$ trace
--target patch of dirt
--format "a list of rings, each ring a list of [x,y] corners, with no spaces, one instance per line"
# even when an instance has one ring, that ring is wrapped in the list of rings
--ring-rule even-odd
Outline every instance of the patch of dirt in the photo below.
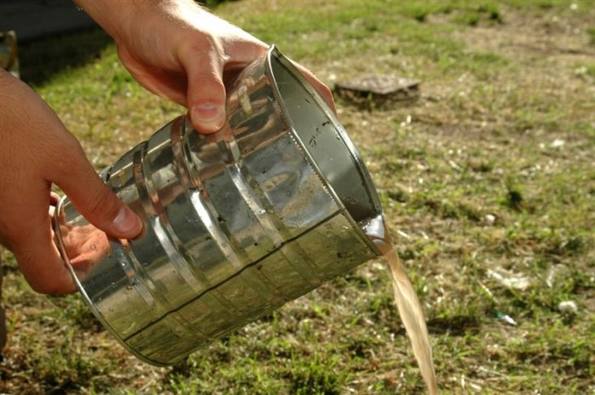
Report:
[[[534,15],[508,11],[504,11],[504,23],[492,26],[480,26],[468,29],[462,29],[455,33],[455,37],[465,43],[472,49],[480,51],[489,51],[501,54],[507,57],[531,63],[537,60],[553,60],[565,64],[591,60],[595,59],[595,47],[590,45],[586,32],[589,27],[588,17],[579,15],[569,18],[560,18],[555,12],[550,12],[538,18]]]

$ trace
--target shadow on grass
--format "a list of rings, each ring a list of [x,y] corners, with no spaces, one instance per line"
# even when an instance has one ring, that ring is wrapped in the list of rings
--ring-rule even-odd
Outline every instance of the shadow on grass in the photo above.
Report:
[[[39,86],[50,80],[53,76],[67,69],[79,67],[99,57],[103,49],[107,47],[113,40],[99,28],[91,28],[83,31],[45,38],[27,43],[19,47],[19,54],[21,78],[28,83],[34,86]]]
[[[477,317],[469,315],[459,315],[447,318],[435,318],[428,321],[427,325],[430,333],[436,335],[440,335],[448,333],[453,336],[463,336],[469,333],[478,333],[481,325],[480,321]]]

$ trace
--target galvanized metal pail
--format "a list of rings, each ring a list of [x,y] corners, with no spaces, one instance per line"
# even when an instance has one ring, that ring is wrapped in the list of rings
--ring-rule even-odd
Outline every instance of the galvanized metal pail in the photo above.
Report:
[[[382,230],[382,210],[370,177],[354,146],[332,112],[287,58],[272,47],[265,56],[249,65],[228,89],[227,111],[228,119],[224,129],[211,136],[196,134],[185,117],[177,118],[128,152],[102,174],[105,181],[145,222],[144,233],[135,240],[113,240],[87,222],[66,197],[58,206],[54,224],[57,243],[81,293],[99,320],[132,352],[144,361],[158,365],[173,364],[199,347],[314,289],[324,281],[346,272],[380,253],[366,233]]]

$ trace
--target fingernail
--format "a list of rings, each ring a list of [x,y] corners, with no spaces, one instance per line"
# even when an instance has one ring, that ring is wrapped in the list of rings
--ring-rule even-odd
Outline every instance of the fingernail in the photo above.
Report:
[[[119,211],[113,223],[117,231],[123,235],[127,236],[131,238],[136,236],[142,229],[142,224],[140,220],[134,212],[130,208],[126,207],[122,207]]]
[[[224,110],[223,106],[212,103],[204,103],[193,106],[191,110],[191,118],[194,125],[198,127],[199,131],[212,132],[219,130],[223,126],[224,120]]]

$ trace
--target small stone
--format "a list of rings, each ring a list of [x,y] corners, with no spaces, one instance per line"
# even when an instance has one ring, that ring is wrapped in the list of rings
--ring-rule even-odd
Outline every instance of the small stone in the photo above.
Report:
[[[487,223],[487,224],[491,225],[495,223],[496,219],[496,216],[492,214],[487,214],[486,216],[485,214],[485,219]]]
[[[518,325],[516,321],[510,316],[506,314],[499,312],[497,314],[497,318],[509,325],[513,326],[517,326]]]
[[[577,304],[573,301],[563,301],[558,304],[558,310],[562,313],[571,314],[575,314],[578,312],[578,308]]]
[[[490,269],[487,271],[487,275],[501,285],[511,289],[522,291],[526,290],[533,285],[531,279],[527,276],[510,272],[501,268],[495,268],[494,270]]]

